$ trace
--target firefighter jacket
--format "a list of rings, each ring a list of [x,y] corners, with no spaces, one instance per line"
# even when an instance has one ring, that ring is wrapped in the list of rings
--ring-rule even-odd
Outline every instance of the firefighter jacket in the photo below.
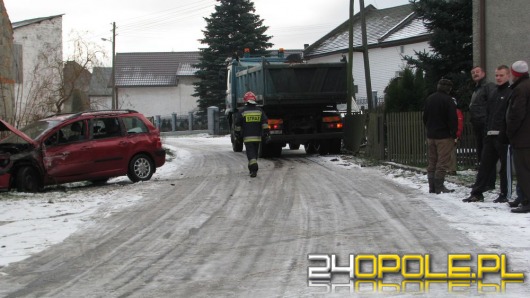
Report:
[[[268,131],[268,124],[267,117],[264,112],[260,108],[255,105],[251,104],[247,104],[242,108],[241,108],[237,114],[234,128],[235,132],[242,138],[244,143],[251,142],[260,142],[262,138],[263,133]]]

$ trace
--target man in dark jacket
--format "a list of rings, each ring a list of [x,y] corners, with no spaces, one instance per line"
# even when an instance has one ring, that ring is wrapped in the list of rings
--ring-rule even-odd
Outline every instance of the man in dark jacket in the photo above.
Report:
[[[428,160],[428,166],[427,168],[430,193],[445,193],[455,191],[446,188],[444,185],[445,176],[450,167],[451,159],[451,153],[455,145],[456,140],[457,124],[456,104],[449,94],[452,89],[452,81],[445,79],[441,79],[438,83],[436,92],[432,94],[427,98],[423,115],[423,122],[427,130]]]
[[[497,199],[494,200],[495,203],[507,202],[507,194],[508,182],[506,168],[506,163],[508,146],[499,141],[499,133],[502,129],[506,111],[507,101],[511,93],[511,89],[509,88],[510,68],[505,65],[501,65],[495,70],[496,84],[496,89],[490,92],[486,107],[486,131],[479,168],[473,188],[469,197],[463,200],[463,202],[484,202],[483,193],[490,188],[491,172],[495,173],[496,169],[496,165],[499,160],[501,165],[499,173],[500,179],[500,193]]]
[[[474,91],[471,98],[469,106],[470,118],[477,145],[476,151],[477,155],[477,160],[480,162],[483,146],[483,140],[485,136],[486,116],[487,111],[486,104],[491,92],[495,89],[495,85],[492,83],[487,81],[485,77],[485,73],[480,66],[475,66],[471,71],[472,78],[475,83]]]
[[[243,98],[245,105],[236,116],[235,125],[234,129],[237,135],[242,139],[246,149],[246,153],[248,160],[248,168],[250,173],[250,177],[256,177],[258,170],[258,163],[257,163],[260,145],[262,138],[262,136],[268,134],[269,131],[267,117],[263,111],[256,104],[256,98],[255,94],[251,92],[247,92]]]
[[[508,107],[506,115],[506,134],[508,138],[514,154],[514,163],[518,184],[521,188],[523,195],[522,206],[511,210],[515,213],[525,213],[530,212],[530,204],[529,200],[530,196],[530,131],[530,81],[528,71],[528,64],[524,61],[517,61],[512,64],[511,71],[513,83],[510,87],[513,90],[508,102]]]

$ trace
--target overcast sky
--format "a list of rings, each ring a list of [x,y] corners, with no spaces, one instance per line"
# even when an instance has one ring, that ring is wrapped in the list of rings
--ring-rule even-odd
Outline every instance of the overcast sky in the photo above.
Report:
[[[203,17],[209,17],[218,1],[212,0],[130,0],[126,1],[108,0],[93,0],[89,1],[73,0],[48,0],[44,1],[26,0],[3,0],[11,22],[63,14],[63,36],[65,44],[72,36],[71,31],[79,33],[86,39],[105,47],[111,52],[111,42],[100,41],[102,37],[111,40],[112,22],[117,22],[116,52],[156,52],[179,51],[196,51],[201,45],[198,40],[203,38],[202,30],[206,27]],[[266,33],[272,36],[273,48],[300,49],[306,44],[311,44],[348,19],[349,0],[254,0],[256,12],[270,29]],[[377,9],[407,4],[409,0],[365,0],[365,6],[373,4]],[[359,0],[355,0],[355,11],[359,11]]]

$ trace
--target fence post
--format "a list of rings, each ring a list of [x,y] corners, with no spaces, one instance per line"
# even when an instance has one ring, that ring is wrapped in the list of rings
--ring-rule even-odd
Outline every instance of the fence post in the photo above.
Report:
[[[210,106],[212,107],[208,107],[207,115],[208,117],[208,130],[209,134],[214,135],[218,135],[219,133],[219,108],[215,106]]]
[[[188,130],[191,131],[193,130],[193,125],[194,119],[193,112],[188,112]]]
[[[161,128],[161,117],[160,115],[156,115],[155,118],[155,124],[156,128],[160,130]]]
[[[177,115],[176,113],[172,113],[172,117],[171,121],[172,131],[176,131],[177,121]]]

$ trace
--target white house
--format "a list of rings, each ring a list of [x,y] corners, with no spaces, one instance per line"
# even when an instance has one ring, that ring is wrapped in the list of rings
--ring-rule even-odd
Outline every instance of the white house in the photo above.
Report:
[[[42,107],[43,101],[48,98],[54,97],[50,90],[50,85],[60,83],[60,72],[57,67],[57,62],[62,61],[63,55],[62,26],[62,15],[56,15],[54,16],[44,17],[21,21],[12,23],[15,55],[15,70],[17,73],[17,79],[15,85],[15,110],[17,121],[25,121],[28,116],[38,115]]]
[[[377,93],[377,97],[383,97],[385,88],[392,78],[396,77],[407,63],[402,59],[404,55],[414,56],[416,51],[431,51],[428,41],[430,34],[424,26],[422,21],[416,17],[412,10],[412,5],[408,4],[384,9],[377,9],[371,5],[365,7],[366,28],[372,91]],[[341,60],[343,56],[348,56],[349,38],[349,21],[347,21],[308,47],[304,51],[304,57],[309,63],[326,62],[336,62]],[[358,91],[356,95],[357,103],[366,107],[367,89],[366,91],[365,69],[362,51],[361,19],[360,12],[353,17],[354,52],[353,57],[353,79]]]
[[[174,113],[178,115],[186,115],[197,108],[197,98],[191,95],[195,92],[193,83],[199,80],[194,76],[197,69],[192,66],[199,62],[199,51],[194,52],[156,52],[134,53],[117,53],[115,64],[115,90],[119,108],[136,110],[148,116],[169,116]]]

